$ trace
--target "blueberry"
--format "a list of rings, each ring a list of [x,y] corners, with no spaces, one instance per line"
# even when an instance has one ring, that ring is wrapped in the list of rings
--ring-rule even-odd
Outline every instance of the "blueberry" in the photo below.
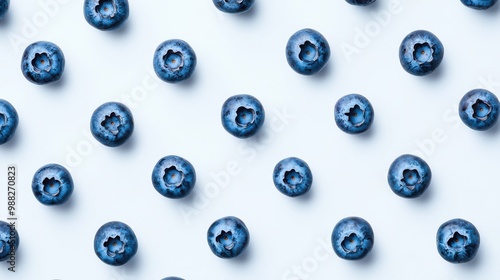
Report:
[[[423,30],[419,30],[412,32],[405,37],[400,45],[399,54],[400,63],[405,70],[412,75],[421,76],[429,74],[435,70],[439,66],[443,59],[444,53],[444,47],[440,40],[431,32]]]
[[[400,156],[394,160],[389,169],[388,174],[388,182],[393,192],[399,196],[406,198],[415,198],[421,196],[429,186],[432,176],[430,168],[424,160],[414,155],[405,154]]]
[[[483,10],[491,8],[492,6],[496,4],[497,0],[461,0],[462,4],[473,9],[479,10]]]
[[[41,203],[48,206],[55,205],[59,205],[65,203],[70,197],[73,192],[74,186],[70,172],[62,166],[58,164],[46,164],[36,171],[32,180],[32,190],[37,200]]]
[[[129,7],[128,0],[85,0],[84,5],[84,15],[87,22],[92,26],[100,30],[110,30],[115,29],[122,25],[126,21],[129,16]]]
[[[11,227],[9,223],[0,220],[0,261],[4,261],[8,260],[11,255],[11,251],[16,252],[19,247],[20,241],[19,235],[15,227]]]
[[[163,280],[184,280],[184,279],[177,277],[167,277],[165,278],[161,279]]]
[[[489,91],[484,89],[474,89],[465,94],[461,100],[459,106],[459,115],[463,122],[469,127],[475,130],[482,131],[486,130],[492,127],[497,123],[499,107],[500,106],[499,101],[495,95]]]
[[[155,189],[162,195],[169,198],[181,198],[187,196],[192,190],[196,181],[196,175],[194,167],[192,166],[190,162],[183,158],[178,156],[171,155],[161,158],[155,166],[152,173],[152,182]]]
[[[335,105],[334,111],[334,115],[337,126],[343,131],[350,134],[358,134],[364,132],[369,129],[373,122],[374,116],[374,111],[372,105],[364,96],[357,94],[349,94],[339,99]]]
[[[0,20],[3,19],[8,11],[10,3],[10,0],[0,0]]]
[[[247,138],[256,134],[262,128],[265,118],[265,112],[263,107],[259,100],[250,95],[242,94],[240,95],[236,95],[229,98],[223,104],[221,112],[221,118],[222,124],[226,131],[238,138]]]
[[[325,37],[317,31],[312,29],[307,28],[298,31],[290,37],[286,46],[286,56],[288,63],[293,70],[300,74],[307,75],[311,75],[316,73],[323,69],[330,57],[330,47]]]
[[[94,250],[99,259],[108,265],[119,266],[125,264],[135,255],[138,249],[138,243],[134,232],[127,224],[117,221],[113,221],[105,224],[100,227],[97,232],[94,239]]]
[[[478,231],[472,223],[462,219],[453,219],[446,222],[439,227],[436,238],[437,249],[442,258],[451,263],[463,263],[471,261],[477,253],[480,243],[480,236]]]
[[[241,254],[245,250],[248,245],[250,236],[249,237],[249,232],[245,224],[238,218],[233,216],[229,216],[217,220],[209,227],[207,235],[207,240],[210,248],[215,255],[221,258],[233,258]]]
[[[240,13],[248,11],[252,6],[254,4],[255,0],[213,0],[214,5],[221,11],[223,12],[230,13]]]
[[[312,184],[313,178],[311,171],[307,163],[299,158],[294,157],[290,157],[282,160],[275,166],[273,173],[273,177],[274,183],[277,189],[282,193],[288,196],[293,197],[299,196],[307,193],[310,189]]]
[[[32,83],[40,85],[46,84],[58,81],[61,77],[64,71],[65,63],[65,58],[61,49],[54,43],[44,41],[41,41],[30,44],[25,50],[22,57],[21,68],[24,76]]]
[[[334,228],[332,233],[331,240],[334,251],[340,258],[347,260],[358,260],[364,258],[372,249],[374,242],[374,233],[369,223],[364,219],[357,217],[347,217],[338,222]]]
[[[164,42],[159,45],[154,53],[153,66],[158,77],[164,81],[170,83],[176,83],[190,78],[195,70],[197,62],[197,58],[195,52],[187,42],[179,39],[172,39]]]
[[[14,135],[18,125],[19,119],[17,112],[13,106],[6,100],[0,99],[0,145],[5,143],[9,141]]]
[[[129,139],[133,132],[134,128],[134,123],[131,111],[123,104],[116,102],[109,102],[101,105],[95,110],[91,118],[90,128],[92,133],[96,140],[97,140],[104,145],[111,147],[116,147],[122,145]]]
[[[346,2],[352,5],[361,6],[366,6],[375,2],[377,0],[346,0]]]

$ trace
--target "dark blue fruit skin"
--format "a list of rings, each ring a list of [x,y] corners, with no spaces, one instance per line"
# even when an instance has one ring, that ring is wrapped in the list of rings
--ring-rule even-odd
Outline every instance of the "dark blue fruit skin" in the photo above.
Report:
[[[309,28],[308,28],[297,31],[290,37],[286,46],[286,57],[288,63],[293,70],[300,74],[307,75],[312,75],[324,68],[330,57],[330,47],[325,37],[317,31]],[[308,42],[317,48],[317,56],[309,62],[300,58],[301,48],[300,47]]]
[[[307,163],[299,158],[294,157],[290,157],[282,160],[275,166],[273,173],[273,180],[276,187],[280,192],[290,197],[294,197],[302,195],[308,192],[312,186],[313,178],[312,173]],[[289,184],[285,181],[287,172],[291,171],[293,170],[300,174],[301,179],[300,183],[296,184]]]
[[[264,123],[265,117],[265,112],[263,107],[259,100],[250,95],[244,94],[236,95],[229,98],[223,104],[221,112],[221,118],[222,124],[226,131],[238,138],[247,138],[253,136],[260,130]],[[253,110],[254,114],[254,118],[253,121],[245,126],[240,125],[236,120],[237,114],[239,108],[245,108]]]
[[[347,260],[358,260],[363,258],[372,250],[374,243],[374,233],[369,223],[364,219],[357,217],[347,217],[337,223],[332,233],[331,240],[334,251],[340,258]],[[356,236],[359,242],[354,251],[343,248],[344,240],[352,236]]]
[[[474,89],[465,94],[461,100],[459,104],[459,113],[460,117],[464,123],[470,128],[475,130],[482,131],[489,129],[495,125],[498,119],[498,116],[500,104],[499,101],[495,95],[489,91],[484,89]],[[479,99],[483,103],[488,105],[491,111],[484,117],[479,117],[475,115],[474,108]]]
[[[95,138],[97,140],[105,146],[114,147],[122,145],[129,139],[133,132],[134,128],[134,120],[131,111],[124,104],[117,102],[109,102],[103,104],[96,109],[92,115],[90,125],[91,132]],[[110,127],[112,131],[107,129],[103,124],[112,117],[119,120],[120,125],[115,128]]]
[[[238,218],[233,216],[229,216],[216,220],[209,228],[207,234],[207,240],[210,248],[215,255],[221,258],[233,258],[238,256],[245,250],[248,245],[250,237],[249,232],[245,224]],[[224,237],[228,237],[228,239],[224,239]]]
[[[437,249],[440,255],[447,261],[453,263],[463,263],[471,261],[477,254],[480,244],[480,235],[474,224],[462,219],[453,219],[446,222],[440,226],[437,232],[436,239]],[[449,242],[454,240],[460,240],[456,247],[449,245]],[[455,239],[458,235],[461,239]]]
[[[152,175],[152,182],[155,189],[162,195],[166,197],[175,199],[184,197],[188,195],[192,190],[195,184],[196,180],[196,175],[195,170],[191,163],[185,159],[178,156],[171,155],[162,158],[158,161],[153,170]],[[183,173],[183,178],[181,182],[177,185],[167,185],[164,179],[165,174],[167,169],[171,168],[172,167]]]
[[[10,0],[0,0],[0,20],[4,18],[8,11],[10,3]]]
[[[17,128],[19,122],[19,118],[17,112],[13,106],[6,100],[0,99],[0,145],[5,143],[11,140],[14,135]]]
[[[195,70],[197,62],[197,58],[195,53],[191,46],[185,41],[178,39],[172,39],[164,42],[159,45],[154,53],[153,64],[154,70],[158,77],[164,81],[170,83],[175,83],[183,81],[191,77],[191,76]],[[180,54],[182,58],[182,66],[172,69],[165,64],[165,56],[170,52]]]
[[[8,260],[10,256],[10,253],[13,247],[14,253],[19,248],[20,240],[19,235],[16,229],[11,228],[9,223],[2,221],[0,221],[0,262]],[[15,232],[14,233],[13,238],[11,238],[11,231]]]
[[[71,174],[67,169],[62,166],[58,164],[46,164],[36,171],[32,180],[32,190],[36,199],[41,203],[48,206],[64,204],[70,198],[72,193],[74,189],[74,185]],[[52,195],[48,192],[44,190],[48,185],[47,181],[51,180],[52,178],[57,181],[60,185],[58,194]]]
[[[129,16],[129,7],[128,0],[85,0],[84,5],[84,16],[86,21],[92,26],[100,30],[106,31],[115,29],[119,27],[126,21]],[[96,10],[101,2],[114,2],[115,12],[113,16],[104,16]]]
[[[479,10],[483,10],[491,8],[492,6],[496,4],[497,0],[461,0],[461,1],[464,5],[473,9]]]
[[[406,154],[400,156],[394,160],[389,169],[388,174],[388,182],[393,192],[399,196],[406,198],[415,198],[421,196],[426,190],[430,184],[432,176],[431,170],[427,163],[422,159],[413,155]],[[420,177],[415,184],[408,185],[404,180],[404,176],[405,170],[409,170],[411,172],[416,171]]]
[[[374,111],[372,106],[370,102],[364,96],[357,94],[349,94],[339,99],[335,105],[334,111],[334,115],[337,126],[343,131],[349,134],[358,134],[364,132],[370,128],[373,122],[374,118]],[[349,113],[352,108],[355,108],[356,104],[362,112],[363,110],[364,121],[359,123],[354,123],[349,120]]]
[[[352,5],[361,6],[366,6],[375,2],[377,0],[346,0],[346,2]]]
[[[138,242],[134,232],[127,224],[117,221],[113,221],[107,223],[100,227],[96,233],[94,240],[94,250],[99,259],[101,259],[104,263],[115,266],[120,266],[128,262],[136,253],[138,249]],[[114,256],[108,252],[108,247],[105,246],[109,238],[116,239],[118,236],[123,245],[123,249],[118,252],[110,252],[115,253]]]
[[[58,81],[61,77],[64,71],[65,65],[65,58],[61,49],[54,43],[43,41],[39,41],[29,45],[25,50],[22,57],[21,68],[24,76],[31,82],[38,85],[49,84]],[[49,58],[50,68],[47,70],[37,68],[32,64],[37,55],[45,55]]]
[[[223,12],[230,13],[242,13],[247,11],[251,8],[255,1],[256,0],[242,0],[241,3],[237,3],[240,1],[234,0],[213,0],[214,5],[221,11]]]
[[[422,76],[427,75],[434,71],[442,62],[444,55],[444,47],[440,40],[431,32],[424,30],[417,30],[407,35],[403,40],[400,46],[399,55],[400,62],[404,70],[413,75],[418,76]],[[416,55],[415,48],[417,44],[421,45],[426,44],[432,49],[432,54],[427,60],[417,61],[414,56]]]

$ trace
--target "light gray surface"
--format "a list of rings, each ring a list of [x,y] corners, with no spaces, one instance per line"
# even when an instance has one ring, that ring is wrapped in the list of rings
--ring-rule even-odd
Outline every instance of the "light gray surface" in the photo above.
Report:
[[[11,101],[21,117],[18,132],[10,144],[0,146],[0,182],[5,182],[6,164],[15,163],[19,168],[18,227],[21,238],[16,274],[9,272],[7,263],[0,263],[0,279],[103,279],[107,280],[158,279],[173,275],[189,279],[437,279],[441,280],[494,279],[498,273],[498,180],[499,126],[487,132],[472,131],[459,120],[457,109],[459,100],[470,89],[481,87],[500,92],[499,47],[500,6],[481,12],[466,8],[457,0],[378,0],[376,6],[352,7],[342,0],[258,1],[248,14],[230,15],[219,12],[210,1],[130,1],[131,16],[123,28],[112,32],[100,32],[84,22],[82,1],[12,1],[8,17],[0,25],[0,57],[2,90],[0,97]],[[287,40],[295,31],[309,26],[321,32],[331,44],[332,56],[325,70],[313,77],[298,76],[287,64],[284,51]],[[438,36],[446,48],[443,62],[435,74],[417,78],[406,73],[399,64],[398,49],[402,38],[415,29],[426,29]],[[456,216],[471,221],[481,233],[481,246],[476,259],[469,264],[453,265],[442,260],[436,250],[435,235],[440,224]],[[135,132],[127,145],[114,149],[103,146],[91,137],[88,124],[93,110],[106,101],[122,101],[129,105],[135,119]],[[20,65],[22,51],[31,41],[46,40],[59,44],[66,57],[66,69],[60,84],[35,87],[22,76]],[[224,131],[220,122],[220,106],[231,94],[250,93],[263,103],[268,117],[262,132],[252,139],[238,140]],[[108,267],[94,255],[92,243],[96,229],[109,220],[121,220],[133,228],[139,240],[138,255],[124,267]],[[161,82],[151,69],[154,50],[164,39],[181,38],[191,45],[199,58],[196,72],[188,83],[172,85]],[[392,193],[386,181],[388,166],[402,153],[416,153],[428,161],[434,176],[427,192],[417,200],[405,200]],[[167,200],[154,190],[150,177],[154,165],[161,157],[171,154],[182,156],[193,164],[199,177],[193,194],[184,200]],[[360,262],[347,262],[334,255],[329,239],[334,226],[342,218],[355,214],[370,222],[375,232],[375,246],[368,258]],[[240,258],[225,261],[214,256],[206,243],[206,231],[214,219],[233,214],[244,221],[252,234],[249,247]],[[32,175],[42,164],[57,162],[71,170],[76,188],[68,204],[61,207],[46,207],[37,202],[30,189]],[[354,136],[345,134],[334,125],[333,107],[338,97],[356,92],[368,98],[375,108],[375,122],[367,134]],[[310,165],[315,181],[307,197],[291,199],[278,192],[272,182],[272,170],[278,161],[289,156],[298,156]],[[0,191],[0,220],[6,217],[6,191]],[[38,3],[56,3],[47,11]]]

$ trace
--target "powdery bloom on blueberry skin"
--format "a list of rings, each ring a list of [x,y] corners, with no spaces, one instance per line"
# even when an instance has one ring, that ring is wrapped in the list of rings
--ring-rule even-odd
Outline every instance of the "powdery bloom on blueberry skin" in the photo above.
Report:
[[[195,53],[191,46],[185,41],[178,39],[173,39],[162,42],[155,51],[153,61],[153,65],[156,75],[162,80],[169,83],[175,83],[183,81],[191,77],[195,70],[197,62],[197,58]]]
[[[234,258],[241,254],[248,246],[250,237],[249,232],[243,221],[236,217],[232,216],[228,216],[217,220],[209,227],[207,234],[207,239],[209,247],[215,255],[221,258]]]
[[[14,250],[14,253],[19,248],[20,240],[19,235],[16,229],[11,228],[9,223],[0,220],[0,262],[8,260],[11,255],[11,251]],[[11,232],[15,233],[11,236]]]
[[[497,1],[498,0],[461,0],[462,3],[466,6],[473,9],[479,10],[483,10],[488,9],[495,5]]]
[[[172,155],[164,157],[158,161],[153,170],[152,175],[152,182],[155,189],[163,196],[176,199],[185,197],[191,192],[194,187],[196,180],[196,175],[195,170],[191,163],[182,157]]]
[[[465,94],[459,104],[459,114],[464,124],[466,124],[469,128],[480,131],[488,130],[496,124],[498,118],[500,103],[497,97],[490,91],[483,89],[474,89]]]
[[[374,118],[374,111],[372,106],[368,99],[361,95],[357,94],[349,94],[339,99],[335,105],[334,112],[335,121],[338,127],[343,131],[349,134],[358,134],[367,131],[372,125]]]
[[[47,164],[37,170],[32,180],[32,190],[36,199],[41,203],[48,206],[55,205],[59,205],[65,203],[72,195],[74,188],[73,180],[69,171],[59,164]]]
[[[13,106],[7,100],[0,99],[0,145],[5,143],[11,140],[14,135],[17,128],[19,122],[19,118],[17,112]]]
[[[474,224],[462,219],[452,219],[442,224],[437,231],[436,239],[437,249],[442,258],[451,263],[463,263],[471,261],[476,255],[479,249],[480,243],[480,235]]]
[[[117,221],[113,221],[105,224],[98,229],[94,238],[94,250],[99,259],[105,263],[110,265],[117,266],[123,265],[132,259],[137,252],[138,246],[137,238],[134,232],[127,224]]]
[[[253,5],[255,1],[256,0],[213,0],[214,5],[221,11],[227,13],[242,13],[248,11]]]
[[[426,191],[430,184],[432,176],[431,170],[427,163],[422,159],[413,155],[407,154],[400,156],[394,160],[389,169],[387,178],[389,185],[394,193],[401,197],[408,198],[415,198],[421,196]]]
[[[128,0],[85,0],[84,5],[84,16],[87,22],[92,26],[100,30],[111,30],[115,29],[119,27],[128,19],[129,15],[129,7]]]
[[[346,2],[352,5],[361,6],[366,6],[375,2],[377,0],[346,0]]]
[[[54,43],[44,41],[40,41],[31,44],[26,48],[23,54],[21,64],[21,68],[24,76],[31,82],[38,85],[48,84],[60,80],[65,68],[65,58],[61,49]]]
[[[312,75],[324,68],[330,57],[330,47],[325,37],[314,29],[307,28],[298,31],[291,36],[288,41],[286,47],[286,55],[287,61],[291,68],[299,74],[308,75]]]
[[[307,163],[299,158],[294,157],[290,157],[282,160],[275,166],[273,173],[273,181],[277,189],[282,193],[288,196],[293,197],[299,196],[304,194],[308,192],[312,186],[313,178],[311,171]]]
[[[91,132],[95,139],[106,146],[115,147],[122,145],[129,139],[133,132],[134,128],[134,120],[131,111],[124,104],[117,102],[109,102],[103,104],[96,109],[92,115],[90,125]]]
[[[234,136],[240,138],[247,138],[253,136],[260,130],[264,123],[265,119],[265,112],[263,107],[259,100],[250,95],[244,94],[236,95],[229,98],[223,104],[221,112],[221,118],[222,124],[225,130]]]
[[[364,258],[372,250],[374,243],[374,235],[373,230],[367,221],[359,217],[347,217],[337,223],[332,233],[331,240],[334,251],[340,258],[347,260],[358,260]]]
[[[10,0],[0,0],[0,20],[3,19],[6,15],[8,11],[10,3]]]
[[[427,75],[433,72],[442,62],[444,55],[444,47],[440,40],[431,32],[424,30],[419,30],[412,32],[405,37],[402,42],[399,49],[399,56],[400,62],[404,70],[413,75],[420,76]]]

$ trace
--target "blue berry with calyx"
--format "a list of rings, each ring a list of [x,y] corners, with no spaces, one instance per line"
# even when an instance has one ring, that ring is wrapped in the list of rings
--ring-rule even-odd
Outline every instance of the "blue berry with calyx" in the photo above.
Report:
[[[377,0],[346,0],[346,2],[352,5],[359,6],[366,6],[375,2]]]
[[[325,37],[320,33],[313,29],[308,28],[297,31],[290,37],[286,46],[286,57],[288,63],[293,70],[300,74],[307,75],[311,75],[315,74],[325,67],[330,57],[330,47]]]
[[[190,45],[185,41],[178,39],[172,39],[163,42],[158,46],[154,54],[153,63],[154,70],[158,77],[162,80],[169,83],[175,83],[183,81],[191,77],[196,68],[197,60],[196,54]]]
[[[214,5],[222,12],[235,14],[236,13],[242,13],[248,11],[253,5],[255,1],[256,0],[213,0]]]
[[[357,94],[349,94],[339,99],[335,105],[334,110],[334,116],[337,126],[343,131],[349,134],[358,134],[367,131],[372,125],[374,118],[374,111],[372,105],[364,96]]]
[[[19,247],[20,241],[19,235],[14,225],[13,227],[12,223],[8,223],[0,220],[0,261],[7,261],[11,256],[11,254],[16,252]]]
[[[400,62],[404,70],[413,75],[420,76],[427,75],[433,72],[441,63],[444,56],[444,47],[440,40],[431,32],[424,30],[419,30],[412,32],[405,37],[402,42],[399,49],[399,56]]]
[[[394,193],[401,197],[408,198],[415,198],[421,196],[426,191],[430,184],[432,176],[431,170],[428,164],[422,158],[412,155],[406,154],[400,156],[394,160],[389,169],[388,174],[388,183]]]
[[[19,118],[17,112],[10,102],[0,99],[0,145],[5,143],[11,140],[14,135],[17,128],[19,122]]]
[[[133,132],[134,128],[134,122],[132,114],[128,107],[121,103],[117,102],[109,102],[103,104],[96,109],[92,115],[90,125],[92,135],[101,143],[106,146],[115,147],[122,145],[129,139]]]
[[[155,189],[162,195],[169,198],[181,198],[187,196],[192,190],[196,181],[196,175],[195,170],[191,163],[182,157],[171,155],[159,160],[155,166],[152,173],[152,182]]]
[[[10,0],[0,0],[0,20],[3,19],[6,15],[8,11],[10,3]]]
[[[273,179],[275,187],[282,193],[288,196],[293,197],[299,196],[304,194],[308,192],[312,186],[313,178],[312,173],[307,163],[301,159],[294,157],[290,157],[282,160],[275,166],[273,173]]]
[[[129,5],[128,0],[85,0],[84,5],[84,16],[86,21],[92,26],[100,30],[111,30],[115,29],[119,27],[126,21],[129,16]]]
[[[101,226],[96,233],[94,239],[94,251],[99,259],[108,265],[119,266],[123,265],[132,259],[138,250],[138,243],[136,235],[128,225],[122,222],[116,221],[112,221]]]
[[[217,256],[221,258],[234,258],[241,254],[248,246],[250,237],[249,232],[243,221],[236,217],[232,216],[228,216],[217,220],[208,228],[207,237],[208,244],[212,252]]]
[[[471,261],[477,254],[480,244],[480,236],[478,231],[472,223],[462,219],[452,219],[442,224],[437,231],[436,239],[437,249],[442,258],[451,263],[463,263]]]
[[[21,66],[22,72],[26,79],[34,84],[41,85],[52,83],[60,80],[63,74],[65,66],[65,58],[61,49],[55,43],[44,41],[39,41],[29,45],[25,50],[22,56]]]
[[[490,8],[496,4],[497,0],[461,0],[462,4],[470,8],[478,10],[485,10]]]
[[[264,123],[265,117],[265,112],[262,105],[258,99],[250,95],[244,94],[236,95],[229,98],[223,104],[221,112],[221,119],[224,129],[232,135],[239,138],[247,138],[253,136],[260,130]]]
[[[334,251],[340,258],[347,260],[359,260],[365,257],[372,250],[374,243],[374,233],[370,224],[365,220],[359,217],[348,217],[343,219],[336,224],[332,233],[331,240]]]
[[[41,203],[48,206],[55,205],[59,205],[65,203],[70,197],[74,189],[74,185],[72,177],[69,171],[64,167],[58,164],[47,164],[38,169],[34,175],[32,181],[32,190],[36,199]]]
[[[496,96],[490,91],[483,89],[474,89],[464,95],[459,104],[459,114],[464,124],[466,124],[469,128],[480,131],[488,130],[496,124],[498,118],[500,103]]]

